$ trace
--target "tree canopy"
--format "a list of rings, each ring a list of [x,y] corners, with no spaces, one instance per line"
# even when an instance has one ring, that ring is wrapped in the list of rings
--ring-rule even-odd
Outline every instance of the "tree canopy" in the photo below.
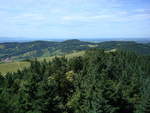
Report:
[[[120,51],[110,52],[105,52],[104,50],[94,49],[92,50],[88,50],[84,56],[76,57],[69,59],[62,57],[56,57],[51,61],[47,62],[47,61],[40,62],[35,59],[34,61],[31,61],[31,66],[15,73],[8,73],[4,76],[0,74],[0,113],[65,113],[150,113],[150,56],[141,56],[133,53]]]

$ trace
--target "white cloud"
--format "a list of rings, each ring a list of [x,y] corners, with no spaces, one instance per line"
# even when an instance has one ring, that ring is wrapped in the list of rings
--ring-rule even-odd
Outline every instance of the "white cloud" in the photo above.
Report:
[[[136,9],[135,12],[138,13],[150,13],[150,9],[140,8],[141,9]]]
[[[17,20],[31,20],[40,21],[45,19],[46,17],[44,15],[33,13],[24,13],[26,14],[21,14],[17,16],[13,17],[12,18],[12,19]]]
[[[134,11],[114,11],[110,12],[112,11],[109,12],[109,11],[101,13],[101,12],[94,15],[93,14],[83,15],[85,14],[81,15],[83,14],[76,15],[78,14],[75,15],[67,16],[62,17],[62,20],[67,22],[68,21],[77,21],[92,22],[96,22],[101,20],[102,21],[120,22],[130,21],[134,21],[137,20],[135,21],[139,20],[138,21],[142,20],[146,20],[150,19],[150,13],[145,13],[145,9],[144,12],[142,11],[143,12],[139,11],[142,13],[134,13]]]

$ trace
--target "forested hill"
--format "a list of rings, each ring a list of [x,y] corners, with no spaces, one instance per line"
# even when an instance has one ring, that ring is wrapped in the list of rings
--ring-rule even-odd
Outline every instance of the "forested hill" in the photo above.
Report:
[[[69,40],[62,42],[41,41],[28,42],[20,43],[13,43],[15,42],[9,43],[0,43],[0,57],[1,61],[3,59],[24,59],[36,57],[43,57],[57,55],[61,55],[77,51],[86,50],[92,48],[102,48],[108,50],[117,50],[115,49],[131,51],[141,54],[146,55],[150,55],[150,44],[140,44],[135,42],[123,41],[115,41],[105,42],[99,43],[85,42],[79,40],[73,39],[75,40]]]
[[[46,60],[42,62],[32,61],[30,67],[18,72],[14,73],[8,73],[4,76],[0,74],[0,113],[150,113],[150,56],[142,56],[127,52],[115,51],[117,52],[106,52],[102,50],[91,50],[86,52],[84,56],[76,57],[69,59],[64,58],[66,57],[56,57],[51,61],[47,62]]]

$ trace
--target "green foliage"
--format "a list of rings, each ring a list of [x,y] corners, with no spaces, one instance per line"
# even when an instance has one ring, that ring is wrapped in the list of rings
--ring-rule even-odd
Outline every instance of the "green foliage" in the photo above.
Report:
[[[140,97],[141,100],[139,104],[137,105],[137,109],[136,113],[150,113],[150,78],[146,79],[148,78],[142,79],[143,81],[142,80],[142,85],[143,85],[141,89],[141,94],[140,92],[141,95],[141,99]]]
[[[146,55],[150,55],[150,45],[148,44],[140,44],[135,42],[123,41],[115,41],[105,42],[99,43],[85,42],[78,40],[66,40],[68,41],[60,42],[41,41],[28,42],[20,43],[1,43],[0,46],[0,60],[2,60],[2,61],[8,58],[10,58],[13,60],[22,60],[29,59],[37,57],[46,57],[58,55],[63,55],[67,53],[71,53],[75,51],[82,51],[87,50],[93,48],[99,48],[104,49],[109,51],[114,50],[119,50],[132,51],[141,54]]]
[[[36,59],[30,61],[31,63],[30,67],[13,73],[8,73],[4,76],[0,75],[0,113],[65,113],[149,113],[150,107],[150,56],[140,56],[129,52],[115,51],[106,52],[102,50],[93,49],[86,52],[84,56],[80,56],[67,59],[66,57],[56,57],[52,60],[40,62]]]
[[[3,74],[5,74],[9,72],[17,72],[17,70],[21,70],[30,66],[30,62],[31,62],[35,59],[26,59],[22,61],[17,61],[6,63],[0,63],[0,72]],[[84,55],[84,51],[79,51],[81,52],[76,52],[64,55],[67,56],[65,57],[69,59],[70,58],[81,56],[82,56]],[[38,61],[44,61],[42,60],[50,61],[56,57],[54,56],[50,56],[52,57],[42,57],[38,58]],[[63,56],[58,56],[61,57]]]

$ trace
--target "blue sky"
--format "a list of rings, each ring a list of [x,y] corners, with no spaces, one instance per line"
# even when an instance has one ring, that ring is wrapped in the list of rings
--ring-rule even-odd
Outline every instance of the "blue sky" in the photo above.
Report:
[[[46,38],[95,38],[116,37],[150,37],[150,0],[0,0],[0,37],[23,37]]]

